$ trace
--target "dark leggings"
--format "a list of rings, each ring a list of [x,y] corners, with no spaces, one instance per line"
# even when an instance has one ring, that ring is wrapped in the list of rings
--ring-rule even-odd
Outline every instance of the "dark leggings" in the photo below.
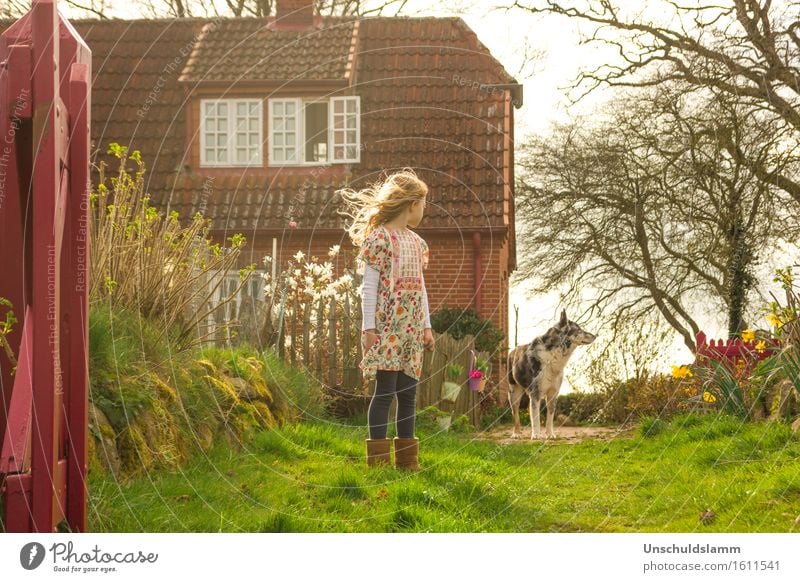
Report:
[[[416,398],[417,380],[398,370],[380,370],[376,371],[375,391],[370,402],[368,412],[369,434],[371,439],[379,439],[386,438],[388,429],[388,420],[390,405],[395,394],[397,395],[396,426],[397,436],[401,438],[412,438],[414,434],[416,410]]]

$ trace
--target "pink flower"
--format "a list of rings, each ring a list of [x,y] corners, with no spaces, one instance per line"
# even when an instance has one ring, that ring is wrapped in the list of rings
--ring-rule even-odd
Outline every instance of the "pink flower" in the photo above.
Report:
[[[473,379],[479,379],[483,378],[483,372],[477,369],[473,369],[472,371],[471,369],[470,375],[469,377]]]

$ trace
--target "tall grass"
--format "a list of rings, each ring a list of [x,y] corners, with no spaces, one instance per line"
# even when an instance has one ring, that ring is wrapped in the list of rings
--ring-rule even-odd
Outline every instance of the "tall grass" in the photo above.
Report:
[[[234,268],[246,239],[238,233],[229,238],[230,246],[222,248],[208,238],[209,222],[197,213],[186,226],[182,225],[176,212],[166,216],[151,205],[144,191],[144,164],[138,151],[128,152],[126,147],[112,142],[108,151],[120,161],[116,174],[110,178],[111,188],[106,185],[105,163],[101,162],[99,183],[91,194],[90,230],[91,250],[90,303],[106,302],[115,307],[123,307],[140,312],[147,319],[158,323],[159,335],[176,328],[175,347],[179,350],[188,349],[203,340],[202,323],[236,295],[253,271],[253,265],[240,269],[240,284],[218,305],[211,301],[228,272]],[[136,163],[136,170],[132,176],[127,169],[128,159]]]

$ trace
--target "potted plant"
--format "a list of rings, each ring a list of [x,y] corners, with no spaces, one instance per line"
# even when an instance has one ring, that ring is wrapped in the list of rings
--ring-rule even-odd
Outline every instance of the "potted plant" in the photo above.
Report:
[[[481,392],[484,390],[487,381],[490,368],[489,363],[485,358],[476,358],[475,363],[475,367],[470,371],[469,378],[469,385],[471,390]]]
[[[447,376],[449,380],[445,381],[442,386],[442,399],[455,402],[461,390],[461,385],[458,381],[464,371],[464,367],[462,365],[453,363],[455,364],[449,364],[446,369]]]

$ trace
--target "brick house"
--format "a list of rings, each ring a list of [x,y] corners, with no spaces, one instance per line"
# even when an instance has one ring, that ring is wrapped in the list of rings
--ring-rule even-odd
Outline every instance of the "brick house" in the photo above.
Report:
[[[141,152],[147,167],[147,188],[157,205],[187,217],[199,211],[213,220],[213,236],[222,242],[234,233],[243,233],[249,242],[241,264],[258,263],[276,247],[280,263],[299,251],[324,257],[331,245],[342,245],[335,274],[352,265],[355,248],[345,234],[335,189],[347,185],[358,189],[379,178],[381,171],[411,166],[430,187],[426,215],[417,230],[432,250],[426,278],[432,313],[442,307],[472,307],[509,335],[508,276],[516,267],[514,215],[514,109],[521,105],[522,89],[460,18],[354,17],[319,17],[302,1],[278,0],[278,18],[214,18],[71,21],[93,52],[92,136],[94,162],[105,159],[108,143],[115,141]],[[493,378],[504,377],[504,357],[493,364]],[[13,21],[0,21],[1,32]]]

